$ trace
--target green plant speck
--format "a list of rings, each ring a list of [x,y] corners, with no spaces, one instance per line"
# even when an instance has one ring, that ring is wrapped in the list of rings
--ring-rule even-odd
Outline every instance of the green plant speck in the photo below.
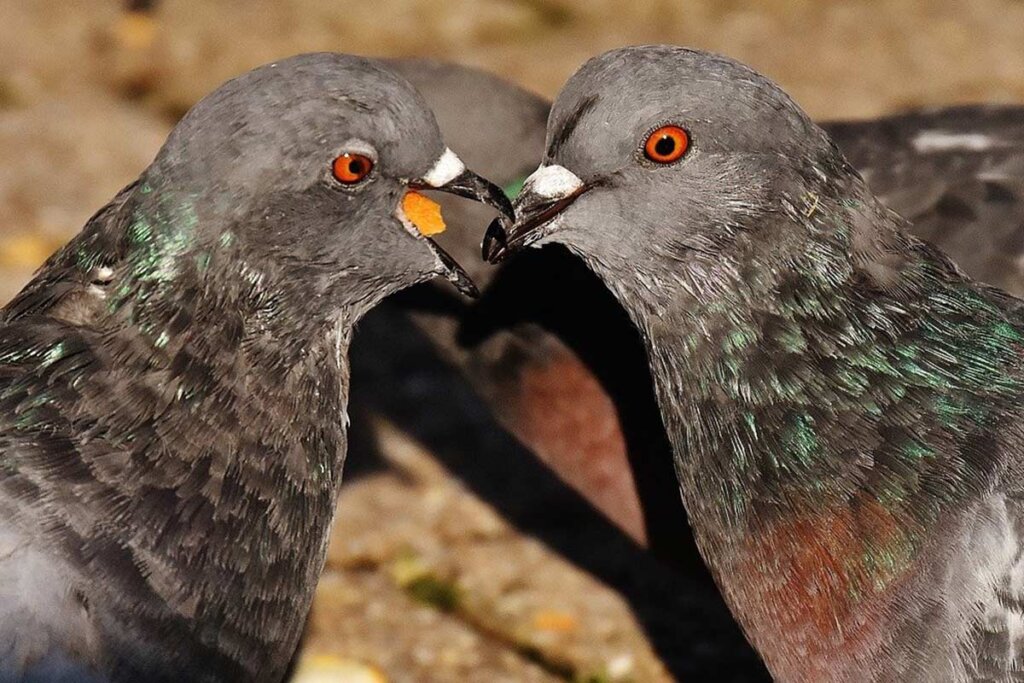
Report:
[[[425,574],[410,581],[405,587],[406,592],[417,601],[435,608],[443,612],[452,612],[459,608],[461,600],[461,594],[457,585],[453,582],[442,579],[432,574]]]

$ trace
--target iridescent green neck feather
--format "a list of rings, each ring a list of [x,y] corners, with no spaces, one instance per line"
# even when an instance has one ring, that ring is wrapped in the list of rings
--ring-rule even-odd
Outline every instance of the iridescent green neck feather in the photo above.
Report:
[[[991,484],[999,466],[999,426],[1018,410],[1024,390],[1024,327],[1006,297],[965,279],[935,250],[904,235],[897,220],[864,191],[849,193],[824,190],[793,199],[791,211],[766,223],[738,231],[724,258],[717,256],[653,291],[641,271],[632,282],[611,282],[645,337],[667,428],[680,451],[677,466],[687,506],[710,561],[722,571],[737,560],[749,539],[791,520],[846,519],[863,542],[834,550],[854,592],[875,591],[903,575],[934,527]]]

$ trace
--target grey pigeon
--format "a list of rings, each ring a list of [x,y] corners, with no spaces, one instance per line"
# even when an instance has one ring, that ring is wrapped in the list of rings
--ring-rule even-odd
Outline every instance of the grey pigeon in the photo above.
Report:
[[[176,127],[151,166],[87,223],[82,232],[49,260],[0,317],[0,680],[275,681],[281,678],[296,647],[325,556],[346,450],[349,340],[354,323],[382,297],[440,274],[468,294],[475,291],[464,271],[420,230],[438,230],[432,203],[414,190],[435,189],[475,198],[508,213],[510,206],[500,189],[470,172],[444,144],[433,114],[410,84],[374,60],[326,53],[298,56],[256,69],[222,86],[195,106]]]
[[[720,600],[695,547],[674,479],[671,451],[651,387],[643,345],[628,318],[598,279],[562,249],[535,250],[491,271],[469,268],[484,296],[471,306],[455,301],[434,284],[420,285],[387,306],[407,309],[438,351],[461,371],[504,426],[593,505],[657,557],[704,585],[702,601]],[[911,229],[947,250],[975,278],[1024,294],[1024,201],[1024,129],[1024,107],[977,105],[917,111],[878,119],[822,123],[883,202],[914,221]],[[472,166],[516,194],[543,151],[548,102],[497,76],[454,64],[419,58],[389,62],[418,88],[434,110],[448,144]],[[462,228],[479,224],[488,209],[466,201],[444,207],[454,228],[440,238],[460,260],[478,247],[476,230]],[[368,362],[382,368],[397,353],[391,321],[373,317],[362,326],[374,340],[364,345]],[[711,646],[694,641],[693,647],[733,649],[730,659],[696,673],[755,672],[754,659],[738,652],[739,643],[720,641]],[[708,639],[723,637],[708,621],[727,617],[723,610],[701,614]],[[376,392],[381,382],[365,382],[356,388]],[[675,642],[665,644],[673,653],[680,650]]]
[[[447,360],[462,370],[504,425],[615,523],[664,560],[694,568],[693,553],[678,541],[687,528],[670,469],[649,469],[668,450],[648,382],[641,379],[647,364],[632,325],[598,280],[559,250],[538,251],[496,270],[473,267],[470,255],[478,250],[478,232],[464,227],[481,224],[488,208],[468,202],[442,202],[454,228],[440,238],[485,292],[479,304],[441,307],[421,295],[439,286],[428,283],[392,305],[413,309],[414,318]],[[974,278],[1024,295],[1024,108],[1006,105],[957,107],[919,111],[871,120],[822,123],[883,203],[913,221],[912,231],[945,249]],[[514,196],[543,152],[548,101],[494,75],[456,64],[422,59],[396,59],[388,63],[417,87],[434,111],[448,144],[471,166],[502,185]]]
[[[1024,603],[1021,528],[1024,524],[1021,414],[1024,407],[1024,321],[1019,300],[965,276],[940,250],[905,233],[905,220],[882,205],[831,139],[773,83],[737,62],[697,51],[657,46],[616,50],[591,60],[567,83],[551,111],[544,161],[516,200],[517,220],[513,226],[492,225],[484,249],[493,261],[530,245],[561,242],[584,261],[610,289],[640,331],[681,490],[698,545],[734,614],[776,678],[785,681],[1007,681],[1024,667]]]

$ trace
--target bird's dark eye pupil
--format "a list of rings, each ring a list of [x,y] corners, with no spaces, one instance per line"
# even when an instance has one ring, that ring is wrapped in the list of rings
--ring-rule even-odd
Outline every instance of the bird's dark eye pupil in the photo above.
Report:
[[[670,136],[666,135],[657,141],[655,148],[656,153],[662,156],[669,156],[674,152],[676,145],[675,140]]]
[[[361,175],[364,171],[364,165],[362,161],[358,159],[352,159],[349,164],[349,171],[354,175]]]

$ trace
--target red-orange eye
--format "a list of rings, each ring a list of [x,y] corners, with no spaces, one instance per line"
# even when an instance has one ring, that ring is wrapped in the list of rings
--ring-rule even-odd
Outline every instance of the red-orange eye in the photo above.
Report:
[[[645,143],[644,150],[645,156],[652,161],[662,164],[672,163],[682,158],[688,150],[690,143],[689,133],[681,127],[670,125],[659,128],[652,132]]]
[[[334,160],[332,169],[334,177],[340,182],[344,184],[354,184],[364,179],[371,171],[374,165],[373,160],[364,155],[353,153],[345,153],[338,157]]]

